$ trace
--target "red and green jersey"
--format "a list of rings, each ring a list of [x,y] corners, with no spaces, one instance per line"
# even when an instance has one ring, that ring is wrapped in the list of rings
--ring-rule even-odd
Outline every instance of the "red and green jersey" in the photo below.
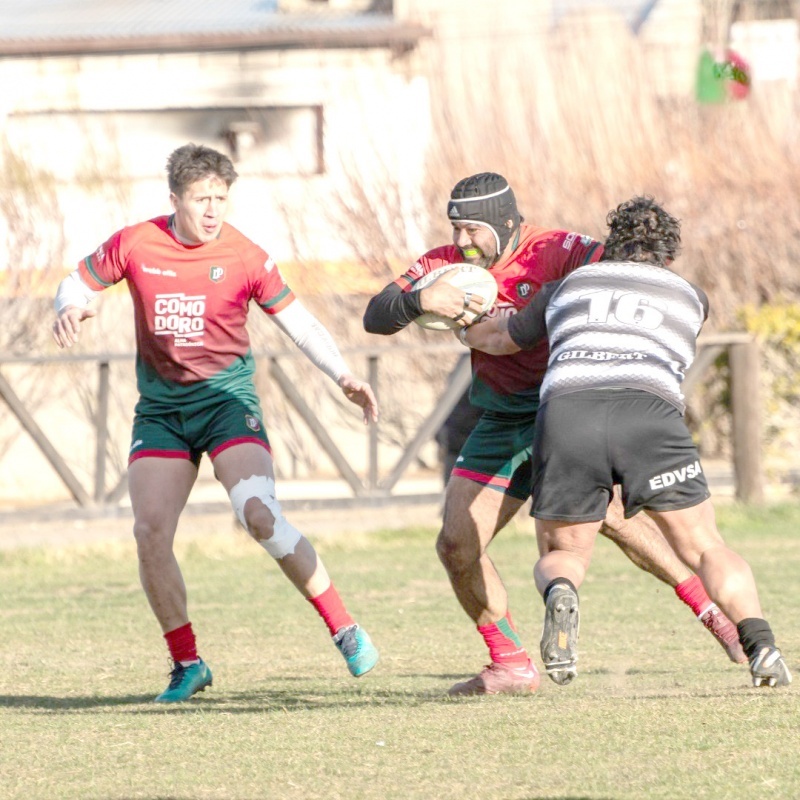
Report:
[[[486,314],[486,318],[514,315],[525,306],[544,284],[561,278],[583,264],[597,261],[603,253],[602,246],[590,237],[564,231],[553,230],[522,224],[513,251],[489,269],[499,286],[496,305]],[[537,406],[539,389],[548,363],[548,347],[546,340],[535,349],[502,356],[494,356],[473,349],[471,354],[473,377],[471,400],[477,407],[502,413],[528,413]],[[463,261],[462,253],[454,244],[430,250],[409,270],[395,281],[405,291],[410,290],[417,279],[443,265]]]
[[[180,243],[171,232],[170,217],[163,216],[120,230],[78,265],[81,279],[96,292],[125,279],[133,298],[137,347],[137,378],[139,391],[144,399],[171,404],[206,400],[221,391],[252,398],[254,367],[246,325],[249,304],[252,299],[268,314],[274,314],[295,300],[271,256],[231,226],[224,223],[217,240],[193,246]]]

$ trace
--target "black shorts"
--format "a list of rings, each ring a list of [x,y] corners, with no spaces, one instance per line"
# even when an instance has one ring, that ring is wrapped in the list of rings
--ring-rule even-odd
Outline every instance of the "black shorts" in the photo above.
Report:
[[[668,511],[696,506],[710,496],[697,451],[681,414],[672,404],[651,393],[631,389],[609,390],[578,391],[550,399],[540,408],[536,423],[533,456],[533,501],[531,515],[539,518],[579,522],[604,520],[614,484],[621,484],[626,519],[641,510]]]

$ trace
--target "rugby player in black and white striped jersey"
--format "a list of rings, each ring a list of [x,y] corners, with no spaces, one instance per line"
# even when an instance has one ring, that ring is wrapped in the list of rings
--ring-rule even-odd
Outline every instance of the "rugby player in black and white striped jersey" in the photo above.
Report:
[[[546,608],[540,651],[548,674],[557,684],[567,684],[577,675],[578,591],[590,562],[593,544],[617,483],[621,485],[626,519],[643,510],[652,517],[682,561],[699,575],[710,596],[736,625],[755,686],[782,686],[791,683],[791,674],[762,613],[753,573],[745,560],[725,545],[716,525],[713,506],[699,456],[683,417],[684,402],[680,383],[695,357],[696,339],[709,313],[706,293],[669,269],[680,250],[680,223],[649,197],[634,197],[608,214],[609,233],[601,261],[583,266],[542,288],[527,307],[510,319],[494,319],[463,329],[458,336],[471,347],[498,356],[536,347],[546,337],[551,348],[534,435],[533,506],[540,552],[533,574]]]

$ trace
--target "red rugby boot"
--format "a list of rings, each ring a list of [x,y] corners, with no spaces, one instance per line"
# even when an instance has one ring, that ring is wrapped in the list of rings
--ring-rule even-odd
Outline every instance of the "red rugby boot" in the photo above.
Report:
[[[448,692],[449,696],[460,696],[534,693],[539,686],[540,678],[537,668],[529,660],[526,666],[513,668],[493,662],[485,667],[478,675],[466,681],[457,683],[450,688]]]

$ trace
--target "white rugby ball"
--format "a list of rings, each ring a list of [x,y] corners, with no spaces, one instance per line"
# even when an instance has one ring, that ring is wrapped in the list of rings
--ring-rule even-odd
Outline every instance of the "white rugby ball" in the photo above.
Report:
[[[489,271],[484,268],[466,263],[446,264],[423,276],[412,285],[414,290],[423,289],[441,279],[465,291],[481,296],[484,300],[480,312],[467,311],[464,318],[471,324],[476,318],[490,309],[496,301],[498,289],[495,279]],[[451,318],[432,313],[425,313],[414,320],[420,326],[429,330],[444,331],[458,328],[459,324]]]

